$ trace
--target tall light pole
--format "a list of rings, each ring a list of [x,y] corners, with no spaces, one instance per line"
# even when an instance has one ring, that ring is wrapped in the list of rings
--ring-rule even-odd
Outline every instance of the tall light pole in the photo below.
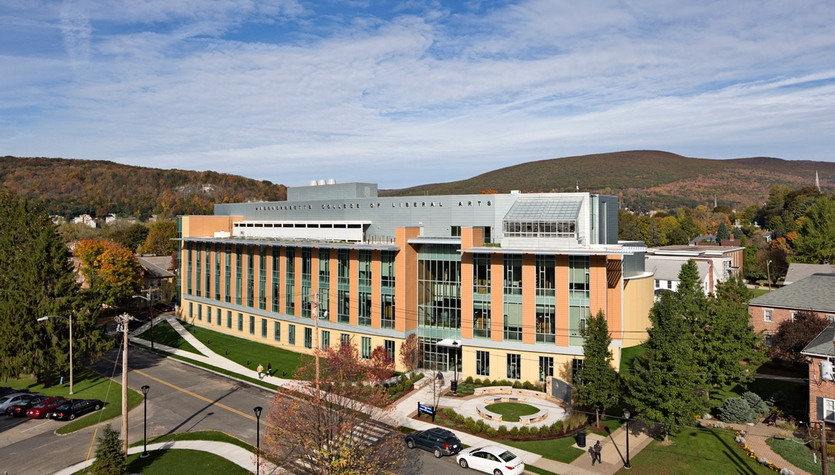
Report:
[[[69,321],[69,353],[70,385],[69,394],[72,395],[74,394],[73,387],[73,347],[72,343],[73,339],[72,330],[72,314],[68,317],[60,316],[45,316],[37,319],[37,321],[41,322],[45,321],[49,318],[57,318]]]
[[[770,270],[770,265],[772,262],[773,261],[769,259],[767,262],[767,273],[768,285],[769,291],[771,291],[771,287]]]
[[[260,475],[260,416],[263,409],[261,406],[257,406],[253,409],[256,416],[256,475]]]
[[[143,453],[141,454],[141,458],[145,458],[149,455],[147,451],[147,397],[150,387],[149,385],[143,385],[141,388],[144,398],[144,406],[143,429]]]
[[[452,345],[455,358],[454,365],[454,379],[451,384],[451,388],[456,396],[457,395],[458,379],[457,369],[458,365],[458,353],[459,345],[458,341],[452,341]]]
[[[314,350],[315,364],[315,381],[316,397],[320,396],[319,395],[320,368],[319,355],[319,319],[319,307],[320,303],[318,300],[318,292],[312,294],[312,298],[310,301],[311,307],[311,313],[314,320],[315,344]]]
[[[623,414],[626,421],[626,460],[624,464],[624,468],[631,469],[629,450],[629,423],[631,414],[628,409],[624,409]]]
[[[151,313],[151,320],[150,318],[151,326],[151,349],[154,349],[154,321],[153,308],[151,305],[151,301],[150,297],[146,297],[141,295],[133,295],[132,298],[139,298],[148,301],[148,309]],[[148,289],[148,293],[150,294],[151,289]]]

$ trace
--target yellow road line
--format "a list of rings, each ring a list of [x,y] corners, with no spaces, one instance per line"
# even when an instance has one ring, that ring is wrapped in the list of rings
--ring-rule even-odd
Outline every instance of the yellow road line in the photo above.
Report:
[[[140,370],[133,369],[129,368],[130,371],[167,386],[175,390],[186,394],[213,405],[256,422],[256,418],[252,415],[243,412],[213,400],[180,387],[168,382],[152,376]],[[103,358],[114,363],[117,363],[111,359]]]

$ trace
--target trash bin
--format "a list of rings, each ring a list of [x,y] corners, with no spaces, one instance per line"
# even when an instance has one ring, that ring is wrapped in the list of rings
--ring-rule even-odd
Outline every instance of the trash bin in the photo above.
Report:
[[[577,446],[581,448],[585,448],[586,446],[586,435],[585,431],[580,431],[582,432],[578,432],[576,438],[577,442]]]
[[[452,381],[451,382],[451,391],[453,392],[457,392],[458,381],[454,380]]]

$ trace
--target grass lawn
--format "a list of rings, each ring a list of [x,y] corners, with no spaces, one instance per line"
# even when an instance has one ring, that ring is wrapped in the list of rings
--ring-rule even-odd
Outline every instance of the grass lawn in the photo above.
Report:
[[[57,430],[57,434],[67,434],[97,424],[100,420],[105,421],[121,415],[121,397],[122,385],[93,371],[77,365],[74,369],[74,393],[71,397],[75,399],[99,399],[105,402],[105,406],[102,411],[94,412],[67,423]],[[66,377],[64,385],[54,385],[49,388],[45,388],[33,378],[24,377],[16,379],[10,379],[3,384],[18,389],[27,389],[33,393],[45,394],[51,396],[61,396],[69,398],[69,381]],[[141,394],[133,390],[128,390],[128,402],[129,410],[139,405],[144,398]],[[58,382],[57,377],[54,382]]]
[[[815,475],[822,473],[822,468],[820,462],[820,454],[818,453],[818,462],[816,463],[812,452],[806,444],[798,440],[788,440],[769,439],[765,441],[774,451],[790,463],[803,470]],[[835,473],[835,463],[829,461],[829,473]]]
[[[196,431],[162,435],[148,440],[148,444],[160,443],[174,440],[178,441],[197,440],[203,440],[229,443],[240,447],[250,451],[254,451],[254,447],[236,438],[222,432],[214,431]],[[131,447],[142,446],[144,442],[140,441],[130,445]]]
[[[776,473],[758,464],[756,460],[749,458],[746,454],[734,441],[734,432],[726,430],[711,430],[685,429],[675,436],[670,437],[672,444],[665,445],[656,440],[631,458],[632,470],[621,469],[617,473],[623,475],[634,473],[649,475],[663,475],[675,473],[702,474],[722,474],[767,475]]]
[[[189,324],[182,324],[188,330],[204,344],[210,348],[216,353],[254,371],[260,363],[266,368],[268,363],[272,364],[273,376],[285,378],[291,378],[295,375],[296,369],[304,355],[272,346],[217,332],[201,327],[193,326]]]
[[[502,415],[502,420],[508,422],[518,422],[521,415],[522,416],[538,413],[539,409],[530,405],[521,403],[505,402],[501,402],[499,403],[491,404],[484,407],[488,410]]]
[[[219,456],[207,452],[181,449],[161,451],[152,451],[147,458],[140,458],[140,454],[135,454],[128,457],[128,473],[141,473],[145,475],[166,475],[170,474],[185,475],[225,474],[234,475],[247,475],[249,471]],[[86,469],[75,473],[84,475],[91,472]]]
[[[750,290],[752,294],[752,298],[755,298],[768,293],[771,291],[768,289],[762,289],[756,288],[754,289],[748,289]]]
[[[153,334],[153,342],[197,354],[201,354],[196,349],[177,333],[174,329],[168,322],[163,320],[154,325]],[[138,337],[148,341],[152,341],[152,331],[149,329]]]
[[[541,455],[543,457],[565,463],[570,463],[586,452],[582,450],[572,447],[575,443],[575,437],[571,436],[558,439],[529,441],[523,441],[501,440],[501,444],[510,446]]]

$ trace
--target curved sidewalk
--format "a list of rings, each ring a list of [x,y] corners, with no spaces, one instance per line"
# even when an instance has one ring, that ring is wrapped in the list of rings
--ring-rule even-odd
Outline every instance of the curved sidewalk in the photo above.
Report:
[[[227,459],[251,473],[256,473],[256,460],[252,452],[233,444],[224,442],[197,440],[189,441],[173,441],[148,445],[148,451],[176,449],[184,449],[208,452]],[[55,473],[55,475],[70,475],[91,465],[95,459],[91,458],[90,460],[73,465]],[[261,459],[261,473],[287,473],[282,470],[277,471],[275,466]],[[143,447],[133,447],[128,450],[129,455],[143,452]]]

